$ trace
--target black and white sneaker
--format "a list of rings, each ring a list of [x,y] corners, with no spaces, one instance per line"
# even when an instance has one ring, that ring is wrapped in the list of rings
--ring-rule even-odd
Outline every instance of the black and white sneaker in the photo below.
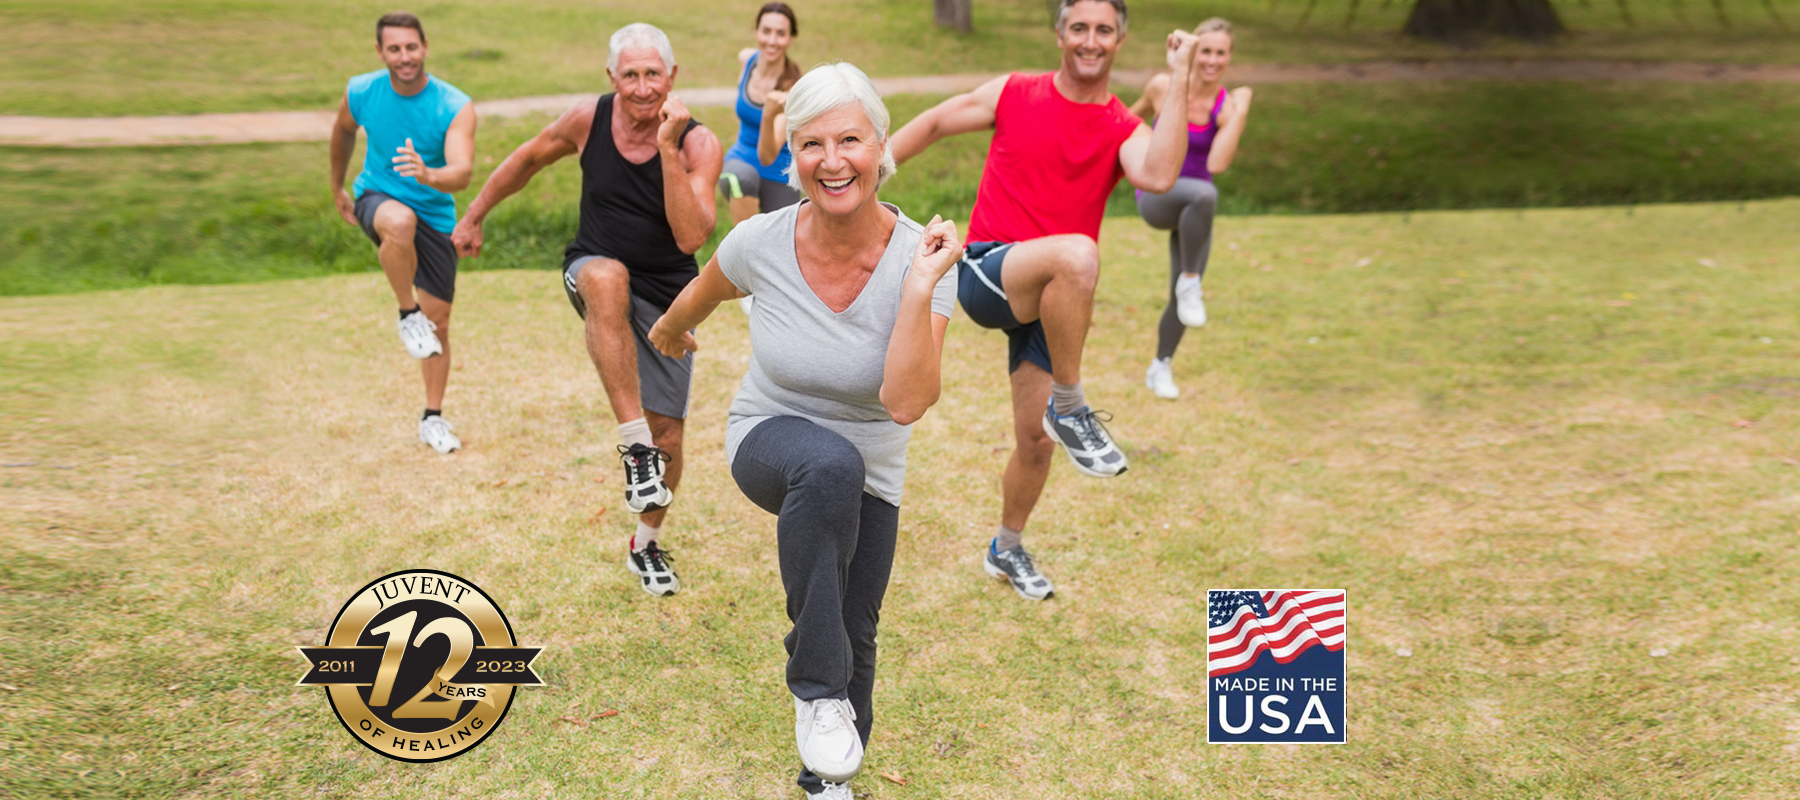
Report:
[[[1052,595],[1054,588],[1050,580],[1037,570],[1030,556],[1021,544],[1007,550],[998,550],[992,540],[983,560],[984,570],[989,576],[1008,580],[1021,597],[1030,600],[1042,600]]]
[[[618,448],[625,471],[625,495],[627,507],[631,512],[640,514],[668,506],[672,501],[672,491],[664,481],[665,466],[672,458],[661,449],[640,444],[633,444],[628,447],[622,444]]]
[[[1111,420],[1110,414],[1095,411],[1085,406],[1071,416],[1060,416],[1055,413],[1053,405],[1047,405],[1043,420],[1043,427],[1047,434],[1063,448],[1078,471],[1091,477],[1112,477],[1127,471],[1127,458],[1114,442],[1102,423]]]
[[[672,556],[659,548],[656,542],[651,542],[642,550],[629,550],[626,564],[632,573],[640,577],[643,590],[654,596],[667,596],[676,593],[680,587],[679,579],[671,565]]]

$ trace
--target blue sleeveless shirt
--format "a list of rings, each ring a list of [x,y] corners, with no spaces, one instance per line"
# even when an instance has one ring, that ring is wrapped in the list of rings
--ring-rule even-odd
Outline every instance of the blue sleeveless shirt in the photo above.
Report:
[[[740,123],[738,138],[724,158],[738,160],[752,165],[762,179],[783,183],[788,182],[787,173],[792,160],[790,150],[784,143],[773,165],[762,165],[758,152],[763,111],[762,106],[752,103],[748,97],[747,86],[750,75],[760,56],[760,51],[749,59],[740,78],[735,110]]]
[[[345,94],[350,112],[367,135],[366,150],[362,169],[355,182],[353,195],[359,198],[367,191],[384,193],[412,208],[420,220],[446,235],[453,231],[456,221],[455,198],[395,172],[393,159],[409,137],[427,167],[445,167],[444,143],[450,123],[471,98],[455,87],[429,74],[426,87],[415,96],[402,96],[393,90],[386,68],[351,78]]]

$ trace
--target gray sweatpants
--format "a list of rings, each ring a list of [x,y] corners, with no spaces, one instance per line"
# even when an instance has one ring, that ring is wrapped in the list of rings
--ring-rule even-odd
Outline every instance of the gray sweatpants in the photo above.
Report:
[[[857,732],[866,745],[873,725],[872,691],[876,668],[876,629],[895,554],[899,508],[864,491],[864,462],[861,453],[845,438],[809,420],[784,416],[761,421],[743,438],[730,469],[745,497],[778,517],[776,528],[779,568],[787,599],[787,613],[794,626],[783,642],[788,652],[787,683],[793,695],[803,700],[847,697],[855,711]],[[796,782],[810,793],[823,789],[819,778],[803,768]]]
[[[1187,328],[1179,319],[1174,292],[1176,279],[1183,273],[1203,276],[1209,259],[1213,225],[1218,199],[1217,191],[1212,182],[1190,177],[1180,177],[1169,192],[1162,194],[1138,193],[1137,202],[1141,217],[1155,229],[1170,231],[1170,260],[1171,268],[1168,303],[1158,325],[1157,359],[1171,358]]]

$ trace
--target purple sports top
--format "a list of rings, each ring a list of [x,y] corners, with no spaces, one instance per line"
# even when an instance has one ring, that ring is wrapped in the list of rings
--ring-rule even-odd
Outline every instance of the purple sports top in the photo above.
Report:
[[[1207,124],[1203,126],[1188,123],[1188,146],[1180,176],[1198,178],[1202,180],[1210,181],[1212,176],[1207,166],[1210,151],[1218,130],[1217,120],[1226,92],[1222,85],[1210,112]]]
[[[1188,123],[1188,145],[1180,176],[1196,178],[1210,182],[1212,175],[1207,167],[1207,162],[1213,142],[1218,130],[1217,119],[1226,91],[1222,85],[1210,112],[1207,124],[1203,126]],[[1138,190],[1136,194],[1140,196],[1145,192]]]

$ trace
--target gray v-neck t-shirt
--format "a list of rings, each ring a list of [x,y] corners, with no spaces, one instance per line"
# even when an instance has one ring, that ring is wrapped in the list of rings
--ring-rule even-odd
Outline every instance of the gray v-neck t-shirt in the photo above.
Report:
[[[734,464],[740,443],[758,423],[776,416],[805,418],[843,436],[863,455],[866,491],[898,507],[901,499],[910,427],[895,422],[880,400],[887,350],[899,309],[903,284],[923,229],[889,204],[882,204],[900,217],[884,253],[859,296],[843,312],[834,312],[810,289],[800,271],[795,246],[797,216],[804,203],[750,218],[733,229],[721,243],[716,254],[722,273],[742,292],[755,298],[749,326],[752,352],[747,373],[729,410],[726,438],[727,459]],[[949,319],[955,300],[955,270],[951,270],[935,285],[931,312]]]

